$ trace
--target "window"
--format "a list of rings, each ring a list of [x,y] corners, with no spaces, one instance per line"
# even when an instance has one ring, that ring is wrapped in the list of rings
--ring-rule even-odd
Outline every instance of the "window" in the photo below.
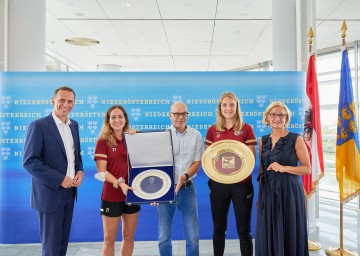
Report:
[[[80,69],[74,65],[73,65],[63,58],[48,49],[46,49],[46,54],[45,63],[46,67],[45,68],[46,72],[71,72],[80,71]]]

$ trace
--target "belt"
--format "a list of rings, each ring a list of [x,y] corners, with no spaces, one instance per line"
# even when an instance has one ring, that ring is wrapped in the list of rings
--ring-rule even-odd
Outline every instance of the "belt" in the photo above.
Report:
[[[191,180],[189,180],[184,183],[182,185],[180,189],[188,187],[192,185],[193,183],[193,181]]]

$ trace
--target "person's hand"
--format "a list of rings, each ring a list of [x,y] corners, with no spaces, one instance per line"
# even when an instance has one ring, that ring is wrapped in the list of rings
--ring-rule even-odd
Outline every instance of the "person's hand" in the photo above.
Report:
[[[129,135],[133,135],[138,131],[134,129],[130,129],[129,131],[128,129],[128,133]]]
[[[186,182],[186,178],[188,178],[184,175],[180,175],[182,176],[179,176],[176,186],[175,190],[175,194],[178,192],[183,184],[184,183]]]
[[[80,171],[78,171],[75,176],[74,179],[75,183],[75,187],[79,187],[82,183],[84,176],[84,172]]]
[[[68,176],[65,176],[65,177],[62,183],[61,184],[62,187],[64,188],[68,188],[75,187],[76,184],[75,181]]]
[[[124,195],[127,195],[127,191],[130,190],[132,190],[133,192],[134,188],[127,185],[126,183],[122,182],[120,183],[120,187]]]
[[[283,172],[285,171],[284,166],[281,165],[276,162],[274,162],[268,166],[267,170],[272,170],[276,172]]]

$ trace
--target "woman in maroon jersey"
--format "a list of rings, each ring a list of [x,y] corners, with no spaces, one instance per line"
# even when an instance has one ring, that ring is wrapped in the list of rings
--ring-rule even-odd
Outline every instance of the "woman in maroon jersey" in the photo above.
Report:
[[[138,213],[140,210],[140,206],[136,205],[129,206],[125,204],[127,190],[132,188],[128,186],[128,162],[127,151],[122,132],[129,131],[130,134],[135,133],[135,130],[129,130],[129,121],[128,116],[124,108],[118,105],[114,105],[107,110],[101,132],[97,142],[94,156],[97,169],[100,175],[105,178],[101,198],[101,205],[100,214],[102,215],[104,238],[102,250],[102,255],[111,256],[115,255],[115,243],[120,221],[122,221],[122,234],[123,240],[121,244],[121,256],[132,255],[134,244],[134,235],[138,220]]]
[[[214,256],[221,256],[224,254],[225,242],[225,238],[227,226],[227,220],[230,204],[232,201],[235,214],[237,232],[240,240],[240,250],[242,256],[253,256],[253,246],[251,232],[251,213],[254,194],[251,174],[246,178],[240,182],[232,184],[225,184],[209,179],[208,184],[210,191],[210,199],[212,216],[214,229],[213,234],[213,242]],[[228,92],[224,92],[220,98],[217,112],[216,123],[208,129],[206,137],[206,145],[207,147],[216,142],[223,140],[234,140],[239,141],[247,145],[251,150],[255,156],[255,151],[256,139],[252,127],[244,122],[242,118],[239,101],[235,94]]]

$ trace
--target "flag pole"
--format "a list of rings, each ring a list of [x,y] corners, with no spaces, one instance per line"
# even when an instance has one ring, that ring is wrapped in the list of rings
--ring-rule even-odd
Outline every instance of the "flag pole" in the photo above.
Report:
[[[321,249],[321,245],[319,242],[309,239],[308,240],[308,250],[311,251],[316,251]],[[312,46],[314,34],[311,25],[308,33],[308,37],[309,49],[310,57],[313,53],[312,50]],[[309,223],[309,217],[308,196],[305,196],[306,209],[308,222],[308,233],[310,232]]]
[[[326,251],[326,255],[329,256],[357,256],[359,255],[355,252],[344,248],[343,243],[343,206],[344,202],[340,196],[340,248],[332,247],[327,248]],[[347,52],[346,42],[345,37],[346,39],[346,34],[347,26],[345,21],[344,19],[341,29],[342,35],[341,33],[342,41],[342,46],[345,47]],[[342,172],[340,172],[341,174],[342,176]]]

